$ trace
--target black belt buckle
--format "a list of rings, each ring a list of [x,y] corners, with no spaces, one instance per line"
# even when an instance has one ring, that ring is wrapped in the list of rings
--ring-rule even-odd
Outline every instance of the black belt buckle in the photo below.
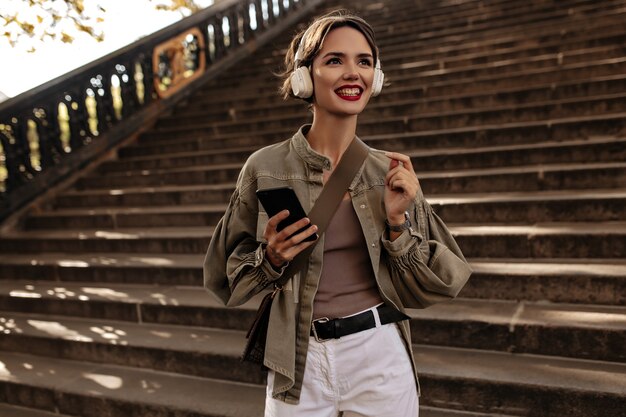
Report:
[[[313,320],[312,325],[312,329],[313,335],[316,341],[321,343],[329,340],[333,338],[329,338],[323,339],[318,336],[316,327],[315,325],[317,322],[322,323],[326,323],[330,321],[331,320],[327,317],[323,317]]]

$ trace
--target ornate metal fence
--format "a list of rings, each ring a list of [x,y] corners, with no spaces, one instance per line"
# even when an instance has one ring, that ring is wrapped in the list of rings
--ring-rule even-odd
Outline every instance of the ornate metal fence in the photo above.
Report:
[[[104,150],[119,142],[166,108],[187,95],[183,92],[194,82],[201,83],[210,71],[218,71],[225,61],[235,61],[248,54],[313,8],[321,0],[224,0],[212,6],[111,54],[0,104],[0,220],[35,197]]]

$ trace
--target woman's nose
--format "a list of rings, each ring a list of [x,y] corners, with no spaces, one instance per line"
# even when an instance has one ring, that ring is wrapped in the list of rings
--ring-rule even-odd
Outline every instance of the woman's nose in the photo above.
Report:
[[[348,67],[345,72],[344,75],[344,79],[354,80],[359,78],[359,74],[355,67]]]

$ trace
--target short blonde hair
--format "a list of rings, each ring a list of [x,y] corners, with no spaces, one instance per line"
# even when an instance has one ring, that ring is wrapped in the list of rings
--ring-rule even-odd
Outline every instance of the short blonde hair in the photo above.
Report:
[[[298,98],[292,93],[291,82],[291,74],[296,69],[296,65],[310,67],[314,59],[322,48],[324,40],[328,33],[337,28],[349,26],[362,33],[372,50],[372,53],[375,63],[378,58],[378,49],[376,45],[374,32],[372,28],[365,20],[360,17],[343,10],[336,10],[325,15],[315,18],[313,22],[305,29],[298,33],[292,40],[285,57],[284,66],[284,71],[278,75],[283,81],[280,92],[284,99],[291,97]],[[304,39],[300,56],[299,63],[295,63],[295,55],[306,32],[306,39]],[[313,102],[313,97],[302,99],[309,103]]]

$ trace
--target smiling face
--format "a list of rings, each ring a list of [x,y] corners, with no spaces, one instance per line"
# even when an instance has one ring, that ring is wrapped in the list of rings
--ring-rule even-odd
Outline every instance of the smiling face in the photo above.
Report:
[[[316,116],[325,112],[337,116],[354,116],[362,112],[370,98],[374,72],[374,60],[372,50],[363,34],[348,25],[331,30],[326,36],[322,47],[313,61],[311,73],[313,78],[314,92],[313,106]]]

